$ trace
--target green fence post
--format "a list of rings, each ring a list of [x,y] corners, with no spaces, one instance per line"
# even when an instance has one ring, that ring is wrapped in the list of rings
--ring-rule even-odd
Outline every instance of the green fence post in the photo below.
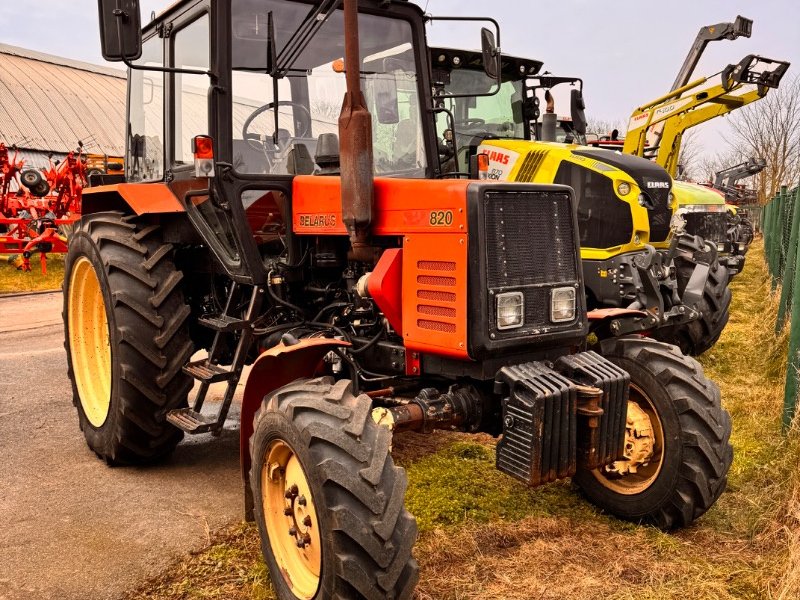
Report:
[[[770,256],[770,250],[771,222],[774,198],[769,200],[765,206],[763,221],[762,226],[762,230],[764,241],[764,256],[768,269],[771,273]]]
[[[798,204],[800,197],[800,186],[794,193],[787,196],[787,204],[791,206],[792,221],[790,226],[789,239],[784,252],[786,256],[781,275],[782,284],[780,300],[775,329],[776,333],[780,333],[784,325],[787,311],[791,311],[795,297],[794,292],[798,289],[794,287],[795,273],[797,267],[798,233],[800,226],[800,208]],[[793,321],[791,329],[795,329]]]
[[[769,215],[768,220],[765,226],[765,233],[767,237],[765,249],[766,256],[770,275],[774,277],[775,272],[773,258],[773,250],[775,226],[774,227],[779,205],[779,196],[777,195],[772,198],[769,204]]]

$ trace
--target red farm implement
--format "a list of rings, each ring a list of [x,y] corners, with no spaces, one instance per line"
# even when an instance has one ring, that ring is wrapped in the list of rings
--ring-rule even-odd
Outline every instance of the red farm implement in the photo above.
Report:
[[[42,272],[46,273],[47,252],[64,253],[67,249],[66,230],[80,217],[83,188],[88,184],[87,169],[87,158],[80,142],[77,150],[69,152],[63,161],[54,161],[51,157],[49,167],[41,169],[26,168],[16,148],[8,148],[0,142],[0,253],[17,254],[13,262],[20,270],[31,271],[30,258],[35,253],[39,252]]]

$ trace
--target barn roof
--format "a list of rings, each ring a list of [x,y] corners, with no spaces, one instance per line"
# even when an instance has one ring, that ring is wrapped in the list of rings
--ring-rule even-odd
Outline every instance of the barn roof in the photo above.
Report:
[[[88,151],[113,155],[124,155],[126,76],[124,71],[71,60],[0,43],[0,141],[33,151],[63,153],[75,148],[79,140],[83,141]]]

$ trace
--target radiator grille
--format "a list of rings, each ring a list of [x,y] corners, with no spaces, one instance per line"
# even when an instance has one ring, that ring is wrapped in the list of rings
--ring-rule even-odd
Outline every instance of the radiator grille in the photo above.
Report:
[[[578,285],[578,262],[572,209],[568,195],[554,192],[503,192],[486,193],[485,202],[485,220],[487,236],[487,284],[491,299],[504,291],[522,291],[524,300],[524,324],[520,329],[496,330],[496,303],[489,301],[490,333],[497,338],[508,338],[537,333],[556,327],[550,320],[550,296],[553,288]],[[566,323],[567,328],[573,323]]]
[[[727,242],[727,215],[723,212],[690,212],[683,215],[686,222],[686,232],[701,237],[705,240],[717,244],[723,244]]]
[[[567,195],[547,193],[501,191],[487,193],[485,197],[485,216],[487,236],[488,270],[488,284],[491,289],[515,286],[572,281],[577,280],[577,261],[573,228],[573,218]]]

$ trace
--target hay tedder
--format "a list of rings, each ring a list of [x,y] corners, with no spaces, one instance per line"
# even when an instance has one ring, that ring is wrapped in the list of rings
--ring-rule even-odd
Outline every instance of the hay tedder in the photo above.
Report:
[[[418,527],[405,507],[406,473],[392,459],[393,436],[439,429],[489,433],[497,438],[496,468],[532,487],[571,476],[588,499],[613,515],[670,529],[687,525],[710,508],[724,490],[732,456],[729,416],[699,364],[672,346],[638,335],[609,336],[587,349],[593,322],[641,319],[642,311],[613,309],[586,311],[575,189],[566,185],[490,181],[446,171],[438,139],[423,9],[402,0],[249,0],[176,2],[141,31],[137,0],[99,1],[104,57],[129,65],[128,168],[124,182],[87,189],[66,260],[63,313],[69,373],[80,427],[91,450],[110,464],[143,464],[169,456],[183,436],[222,432],[244,367],[251,364],[242,399],[239,430],[245,516],[256,521],[276,596],[282,600],[411,599],[419,573],[412,552]],[[500,28],[480,30],[486,76],[501,81]],[[205,396],[215,382],[226,386],[222,401],[210,407]],[[345,97],[337,126],[331,123],[329,106]]]
[[[42,169],[26,168],[16,147],[9,148],[0,142],[0,253],[15,255],[13,262],[17,268],[26,271],[31,271],[30,258],[35,253],[39,253],[42,273],[46,273],[47,253],[67,253],[67,235],[73,224],[80,218],[83,188],[87,186],[90,175],[121,172],[121,163],[100,155],[86,155],[81,141],[76,150],[70,151],[62,161],[50,159],[48,167]]]

